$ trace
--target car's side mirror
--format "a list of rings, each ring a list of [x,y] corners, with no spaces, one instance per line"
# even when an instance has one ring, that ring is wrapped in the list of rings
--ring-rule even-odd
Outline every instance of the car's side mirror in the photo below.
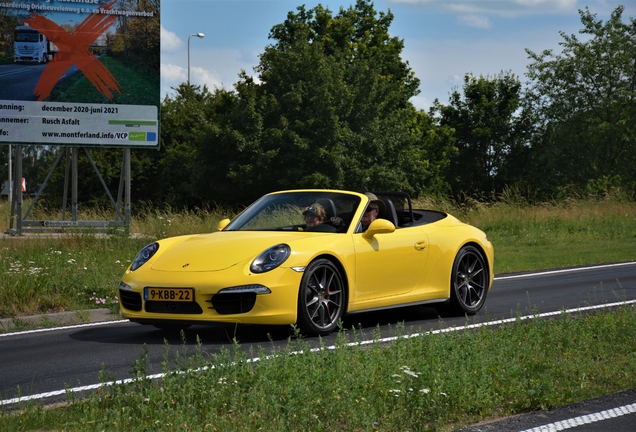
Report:
[[[228,218],[222,220],[218,223],[217,228],[218,231],[222,231],[230,222],[230,219],[226,219]]]
[[[364,232],[363,237],[370,239],[377,234],[385,234],[394,232],[396,229],[395,225],[389,221],[385,219],[377,219],[371,223],[366,231]]]

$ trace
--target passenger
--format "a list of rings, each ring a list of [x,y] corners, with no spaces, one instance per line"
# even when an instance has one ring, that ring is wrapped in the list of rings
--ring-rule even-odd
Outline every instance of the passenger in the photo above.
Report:
[[[366,231],[371,223],[378,218],[379,214],[385,214],[385,206],[383,202],[377,198],[375,194],[369,192],[365,192],[365,196],[369,197],[370,201],[363,215],[361,220],[362,232]]]
[[[326,212],[323,206],[317,203],[315,203],[308,207],[303,211],[303,216],[305,220],[306,227],[308,228],[316,226],[324,222],[326,218]]]

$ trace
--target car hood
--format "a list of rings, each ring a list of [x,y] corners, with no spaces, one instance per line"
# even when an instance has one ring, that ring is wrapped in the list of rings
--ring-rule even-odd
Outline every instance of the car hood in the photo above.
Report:
[[[171,271],[196,272],[217,271],[225,269],[244,261],[253,259],[269,247],[282,243],[289,244],[311,236],[321,236],[334,234],[325,234],[294,232],[294,233],[242,231],[222,231],[209,234],[184,236],[175,243],[163,245],[161,240],[160,245],[156,258],[151,265],[152,269],[158,271]]]

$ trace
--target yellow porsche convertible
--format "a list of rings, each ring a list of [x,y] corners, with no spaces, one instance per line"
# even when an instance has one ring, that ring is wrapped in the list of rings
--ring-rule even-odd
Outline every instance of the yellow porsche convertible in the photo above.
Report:
[[[362,193],[334,190],[293,190],[267,194],[255,202],[234,219],[220,221],[217,232],[168,238],[151,243],[141,250],[125,273],[119,285],[120,314],[131,321],[166,328],[208,323],[231,323],[279,325],[297,324],[306,335],[324,335],[334,331],[343,315],[405,306],[428,304],[450,308],[461,314],[474,314],[483,306],[492,283],[494,250],[485,233],[443,212],[413,209],[409,195],[401,192],[372,192]]]

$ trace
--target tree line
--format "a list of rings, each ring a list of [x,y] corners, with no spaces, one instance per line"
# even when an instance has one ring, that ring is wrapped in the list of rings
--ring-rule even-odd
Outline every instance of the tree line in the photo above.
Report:
[[[358,0],[354,5],[334,13],[321,5],[308,9],[303,6],[288,14],[284,22],[273,27],[253,77],[242,71],[233,89],[200,87],[183,83],[161,102],[161,147],[160,151],[133,150],[133,200],[171,206],[244,205],[266,192],[291,188],[398,189],[416,196],[427,195],[491,197],[513,187],[541,201],[574,194],[602,194],[615,187],[636,194],[636,20],[623,18],[623,6],[617,7],[605,23],[587,9],[580,10],[581,36],[562,33],[562,51],[527,52],[530,60],[524,85],[513,73],[504,71],[494,76],[465,75],[462,89],[454,89],[446,106],[437,100],[428,111],[416,109],[410,100],[418,94],[419,80],[401,55],[405,42],[388,32],[393,19],[391,12],[377,12],[370,0]],[[115,151],[104,151],[97,161],[113,161]],[[116,174],[106,180],[116,186]]]

